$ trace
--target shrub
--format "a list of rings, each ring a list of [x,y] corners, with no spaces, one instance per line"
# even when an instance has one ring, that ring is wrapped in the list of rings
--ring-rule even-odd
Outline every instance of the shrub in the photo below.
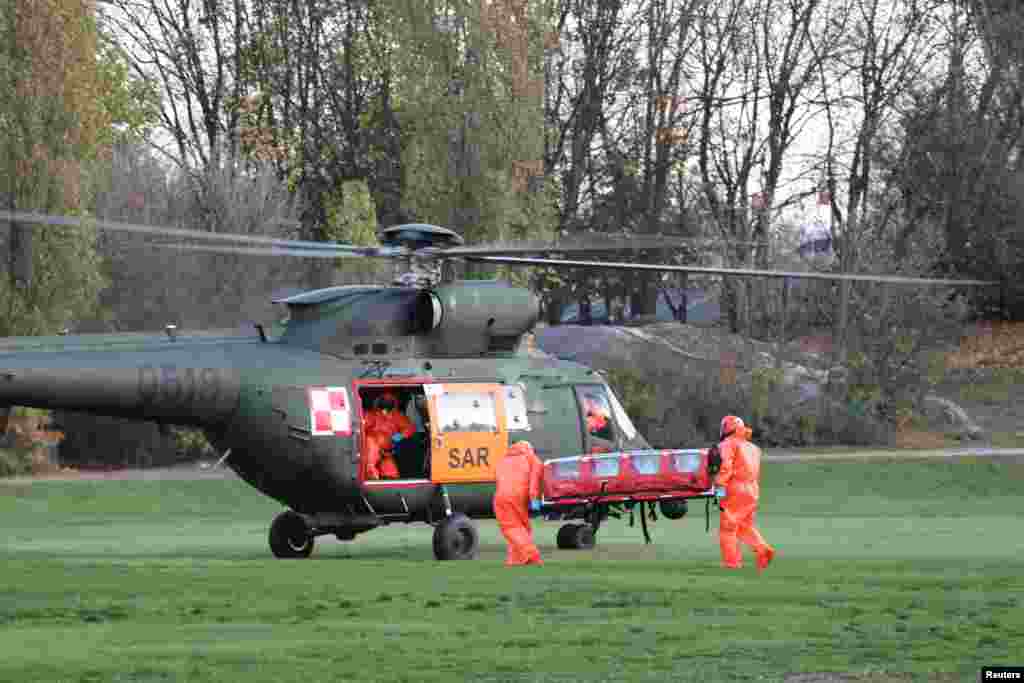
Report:
[[[672,359],[673,367],[653,353],[628,368],[621,366],[606,371],[609,382],[637,427],[655,448],[704,446],[717,440],[720,420],[725,414],[735,414],[744,418],[754,430],[754,440],[763,446],[778,447],[837,444],[862,445],[882,443],[888,439],[888,428],[869,403],[874,394],[868,387],[858,387],[853,391],[854,401],[845,397],[846,386],[840,385],[833,396],[824,393],[817,399],[801,403],[793,389],[784,385],[784,372],[779,368],[765,367],[744,371],[752,365],[752,358],[737,358],[739,370],[736,374],[722,372],[719,362]]]
[[[60,448],[61,464],[77,466],[130,467],[159,467],[192,461],[213,455],[213,450],[200,430],[174,426],[162,433],[154,422],[91,415],[82,413],[63,412],[59,418],[64,427],[65,439]]]
[[[0,477],[7,477],[31,474],[33,462],[31,449],[25,448],[16,447],[12,448],[0,448]]]
[[[215,451],[208,441],[205,435],[201,430],[181,427],[172,430],[176,447],[177,460],[182,461],[192,461],[215,455]]]
[[[750,396],[751,410],[750,416],[755,424],[759,422],[768,414],[773,403],[773,399],[777,399],[783,382],[784,375],[782,369],[770,368],[757,368],[752,371]]]
[[[635,419],[651,419],[656,417],[656,390],[654,386],[645,381],[641,375],[631,370],[625,369],[611,369],[606,374],[607,380],[628,414]]]

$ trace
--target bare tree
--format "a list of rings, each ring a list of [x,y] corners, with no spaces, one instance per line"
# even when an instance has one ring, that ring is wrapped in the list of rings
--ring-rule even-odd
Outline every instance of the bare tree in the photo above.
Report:
[[[556,0],[552,7],[554,30],[560,38],[557,49],[549,52],[545,120],[548,130],[545,143],[545,174],[558,174],[560,179],[559,226],[563,234],[593,228],[594,213],[604,181],[603,167],[598,157],[601,135],[607,130],[608,108],[618,85],[627,85],[633,62],[631,40],[640,26],[637,21],[638,13],[627,15],[624,0]],[[576,279],[555,275],[548,275],[557,284],[547,307],[551,324],[558,321],[562,306],[573,291],[581,294],[581,312],[589,311],[589,280],[584,274]],[[621,228],[630,221],[624,206],[634,193],[624,190],[630,181],[623,174],[623,160],[613,156],[609,164],[612,174],[618,173],[619,202],[618,211],[612,220]]]
[[[109,0],[108,19],[116,26],[137,74],[155,79],[162,88],[161,123],[174,142],[167,155],[190,181],[198,206],[197,227],[212,230],[224,229],[226,217],[218,212],[224,207],[213,179],[222,178],[233,187],[232,174],[247,173],[250,164],[273,163],[279,179],[305,198],[301,218],[304,238],[325,240],[349,238],[333,232],[330,217],[344,201],[342,189],[346,180],[365,177],[371,172],[367,163],[368,138],[359,118],[366,110],[368,83],[375,82],[375,73],[359,73],[356,63],[371,63],[365,47],[369,33],[369,4],[352,0],[342,3],[323,0],[226,0],[198,3],[187,0]],[[324,286],[332,282],[333,266],[329,261],[308,264],[314,285]]]
[[[756,255],[749,243],[766,241],[772,214],[789,200],[779,200],[789,150],[813,111],[808,94],[820,57],[811,50],[811,33],[817,24],[821,0],[759,0],[747,3],[741,0],[720,0],[705,5],[699,20],[696,70],[700,73],[695,95],[699,104],[697,154],[703,203],[722,238],[730,245],[726,255],[731,265],[748,266]],[[733,330],[748,329],[749,283],[726,282],[725,292],[730,324]],[[758,193],[751,192],[758,180]]]
[[[639,199],[640,231],[649,234],[666,232],[668,221],[669,176],[674,166],[682,163],[688,153],[684,102],[683,69],[695,42],[691,32],[699,3],[694,0],[675,2],[664,0],[651,0],[646,9],[646,31],[647,57],[645,85],[646,97],[638,99],[643,115],[634,118],[644,123],[638,134],[641,150],[642,180]],[[637,278],[639,285],[633,292],[632,309],[639,314],[655,314],[658,293],[663,294],[678,318],[680,314],[662,284],[666,277]],[[673,257],[668,249],[654,254],[660,261]],[[683,215],[682,207],[676,207],[675,216]],[[686,305],[684,301],[681,310],[685,317]]]
[[[164,247],[160,238],[102,232],[99,246],[112,282],[100,297],[107,315],[97,319],[77,321],[79,330],[154,330],[170,322],[189,328],[231,328],[253,320],[267,320],[271,314],[270,293],[279,286],[298,285],[305,265],[296,259],[178,251]],[[115,148],[99,181],[95,202],[95,214],[104,220],[174,225],[188,222],[198,209],[190,180],[179,177],[143,145],[123,144]],[[278,180],[273,166],[263,163],[244,173],[212,173],[203,180],[207,187],[202,210],[215,215],[221,228],[228,232],[280,237],[293,236],[302,207]]]
[[[878,157],[885,167],[886,211],[897,218],[891,230],[892,247],[901,258],[924,257],[924,266],[934,271],[990,278],[997,275],[1007,284],[1001,294],[995,290],[973,293],[979,311],[1020,314],[1021,292],[1016,275],[1024,258],[1024,226],[1020,219],[1024,196],[1022,189],[1021,142],[1024,135],[1024,92],[1020,77],[1024,63],[1019,37],[1024,27],[1024,11],[1014,2],[948,0],[933,17],[935,41],[944,51],[934,54],[930,71],[907,94],[891,134],[899,153]]]
[[[104,4],[105,20],[114,27],[138,77],[157,82],[163,95],[160,113],[162,127],[172,137],[174,150],[165,150],[165,155],[185,173],[197,172],[201,175],[207,169],[221,166],[224,154],[229,160],[237,157],[237,134],[240,112],[238,105],[247,89],[239,69],[245,47],[243,28],[248,7],[244,0],[196,3],[190,0],[109,0]],[[197,181],[197,193],[202,187]]]
[[[894,117],[907,102],[906,94],[923,78],[935,55],[936,38],[932,20],[937,4],[930,0],[903,0],[893,3],[876,0],[850,0],[838,10],[846,27],[839,48],[817,41],[814,49],[834,52],[833,58],[820,61],[821,101],[826,113],[828,136],[828,150],[822,162],[832,217],[833,241],[837,246],[841,270],[848,271],[861,267],[857,251],[868,239],[882,239],[892,216],[872,202],[872,192],[880,179],[877,169],[880,144],[891,136]],[[855,122],[843,130],[837,119]],[[839,177],[844,180],[845,192],[840,192]],[[910,235],[905,230],[903,240]]]

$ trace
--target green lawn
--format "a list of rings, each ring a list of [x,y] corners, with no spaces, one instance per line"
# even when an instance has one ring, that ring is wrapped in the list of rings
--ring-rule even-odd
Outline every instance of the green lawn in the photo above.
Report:
[[[265,531],[278,506],[237,481],[0,483],[0,681],[371,681],[782,680],[787,672],[836,671],[858,673],[873,681],[893,680],[893,672],[915,675],[895,680],[976,680],[982,664],[1024,664],[1024,464],[909,462],[772,464],[765,472],[762,530],[781,555],[760,578],[752,567],[731,575],[718,568],[717,536],[704,533],[703,504],[681,522],[657,521],[647,547],[638,530],[613,519],[593,552],[555,550],[556,523],[539,523],[538,536],[546,567],[503,568],[504,546],[492,522],[482,522],[483,554],[478,562],[434,562],[427,526],[395,527],[370,533],[349,544],[322,538],[311,561],[272,560]]]

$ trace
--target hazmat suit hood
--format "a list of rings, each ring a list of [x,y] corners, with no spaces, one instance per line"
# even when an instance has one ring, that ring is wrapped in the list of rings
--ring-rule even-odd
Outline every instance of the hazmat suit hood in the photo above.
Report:
[[[531,443],[527,441],[518,441],[510,446],[506,454],[506,457],[510,456],[531,455],[535,455],[534,450]]]
[[[374,403],[374,408],[382,410],[394,410],[398,408],[398,398],[392,391],[385,391],[377,397]]]
[[[741,418],[732,415],[728,415],[722,418],[720,425],[720,438],[723,439],[731,435],[741,436],[746,432],[745,423]]]

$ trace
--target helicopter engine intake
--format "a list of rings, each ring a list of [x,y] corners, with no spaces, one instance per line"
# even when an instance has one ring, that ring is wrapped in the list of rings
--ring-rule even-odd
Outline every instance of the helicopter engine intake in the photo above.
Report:
[[[418,295],[413,312],[413,332],[420,337],[417,346],[422,353],[433,355],[481,354],[491,352],[514,351],[522,335],[532,329],[539,316],[539,303],[535,295],[527,289],[513,287],[501,282],[479,281],[462,281],[443,284],[431,290],[425,290]]]

